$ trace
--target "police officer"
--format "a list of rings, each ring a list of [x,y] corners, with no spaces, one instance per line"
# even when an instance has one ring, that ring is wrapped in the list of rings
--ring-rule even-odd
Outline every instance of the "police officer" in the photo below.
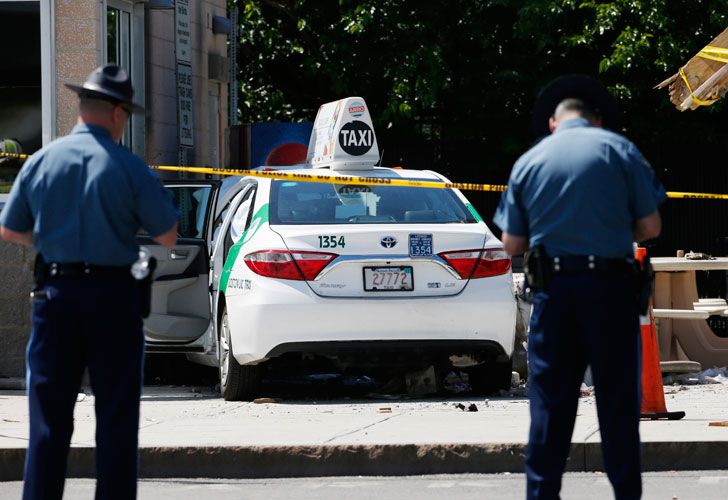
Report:
[[[138,421],[144,347],[138,285],[130,273],[130,266],[138,257],[137,231],[142,227],[160,244],[169,248],[176,243],[177,214],[169,194],[142,160],[118,144],[131,113],[143,110],[132,102],[133,91],[129,75],[116,65],[107,65],[94,70],[83,85],[65,84],[79,95],[79,120],[70,135],[54,141],[33,155],[20,171],[0,218],[0,235],[3,239],[34,247],[45,262],[36,271],[37,286],[33,293],[33,330],[26,354],[30,424],[30,435],[25,466],[24,499],[58,499],[62,497],[68,449],[73,429],[73,409],[85,367],[88,371],[94,395],[97,424],[96,437],[97,499],[132,499],[136,497]]]
[[[528,345],[529,364],[530,430],[526,455],[527,499],[559,499],[561,478],[569,451],[581,384],[587,365],[592,368],[605,467],[617,499],[635,499],[641,497],[639,420],[640,400],[639,379],[640,330],[635,287],[635,269],[631,259],[634,243],[657,237],[662,225],[657,208],[666,195],[648,163],[630,141],[612,131],[618,129],[618,104],[601,83],[584,75],[568,75],[551,82],[540,94],[534,109],[534,125],[539,135],[548,135],[523,155],[515,164],[494,220],[503,231],[503,246],[510,255],[519,255],[530,248],[528,276],[534,293]]]

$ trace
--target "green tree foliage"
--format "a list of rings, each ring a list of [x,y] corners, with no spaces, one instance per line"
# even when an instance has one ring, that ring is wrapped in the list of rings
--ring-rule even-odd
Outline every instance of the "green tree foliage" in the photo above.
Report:
[[[716,134],[715,122],[705,118],[723,110],[723,103],[698,112],[679,114],[668,100],[666,92],[653,90],[653,86],[674,72],[728,25],[728,3],[723,0],[684,1],[666,0],[450,0],[446,2],[429,0],[259,0],[239,2],[242,35],[240,45],[241,121],[312,120],[319,104],[345,96],[362,95],[370,105],[380,141],[419,140],[445,144],[478,144],[482,147],[472,165],[465,168],[452,166],[454,155],[434,152],[432,163],[415,167],[440,169],[459,179],[503,181],[514,159],[532,144],[530,110],[540,87],[558,75],[569,73],[588,73],[605,81],[619,98],[624,112],[624,131],[651,157],[662,158],[664,143],[692,142],[698,137],[712,144],[725,144],[725,133]],[[675,167],[668,161],[655,166],[662,172]]]

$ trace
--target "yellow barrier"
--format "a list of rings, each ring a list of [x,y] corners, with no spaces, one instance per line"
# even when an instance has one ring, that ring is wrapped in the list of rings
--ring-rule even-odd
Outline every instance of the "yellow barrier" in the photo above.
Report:
[[[243,176],[296,181],[301,182],[320,182],[336,184],[363,185],[380,185],[444,189],[459,189],[465,191],[494,192],[502,192],[507,189],[507,185],[464,183],[448,183],[444,182],[404,179],[396,179],[383,177],[349,176],[322,174],[294,173],[283,170],[253,170],[219,169],[204,167],[161,166],[150,165],[151,169],[162,171],[172,171],[229,176]],[[677,199],[703,199],[728,200],[728,194],[699,193],[685,192],[667,192],[668,198]],[[0,156],[4,156],[26,158],[30,156],[5,153],[0,153]]]

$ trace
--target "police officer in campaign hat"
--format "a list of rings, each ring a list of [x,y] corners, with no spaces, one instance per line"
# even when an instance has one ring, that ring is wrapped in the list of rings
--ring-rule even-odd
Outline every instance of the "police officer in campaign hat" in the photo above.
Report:
[[[0,235],[3,239],[34,247],[38,253],[35,272],[36,286],[32,294],[33,329],[26,353],[30,427],[30,435],[25,466],[24,499],[58,499],[62,498],[68,450],[73,428],[73,410],[84,370],[88,369],[94,395],[97,424],[96,437],[97,499],[132,499],[136,497],[138,421],[144,347],[140,298],[142,290],[129,271],[140,253],[135,234],[143,227],[161,246],[172,247],[176,241],[177,215],[171,196],[141,159],[118,144],[131,113],[143,110],[132,101],[133,91],[129,75],[116,65],[107,65],[94,70],[83,85],[66,85],[79,94],[79,119],[71,134],[50,143],[31,157],[21,169],[0,217]]]
[[[592,367],[605,467],[617,499],[635,499],[641,497],[639,418],[640,414],[640,340],[639,311],[649,280],[633,260],[633,243],[657,237],[662,229],[658,206],[667,196],[653,171],[634,144],[614,131],[619,127],[619,111],[615,100],[601,83],[584,75],[568,75],[552,81],[540,94],[534,107],[534,127],[538,136],[548,135],[517,160],[493,221],[503,230],[503,241],[506,251],[514,256],[526,252],[526,274],[532,294],[532,310],[528,346],[531,425],[526,455],[527,497],[531,499],[558,499],[563,471],[569,452],[581,384],[587,365]]]

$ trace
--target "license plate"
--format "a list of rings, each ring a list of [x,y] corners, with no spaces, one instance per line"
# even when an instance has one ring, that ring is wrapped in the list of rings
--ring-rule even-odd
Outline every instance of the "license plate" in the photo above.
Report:
[[[406,266],[401,267],[366,267],[363,269],[364,273],[364,291],[413,291],[413,272],[412,267]]]
[[[409,234],[409,255],[412,257],[431,257],[433,253],[432,247],[433,245],[433,238],[432,234]]]

